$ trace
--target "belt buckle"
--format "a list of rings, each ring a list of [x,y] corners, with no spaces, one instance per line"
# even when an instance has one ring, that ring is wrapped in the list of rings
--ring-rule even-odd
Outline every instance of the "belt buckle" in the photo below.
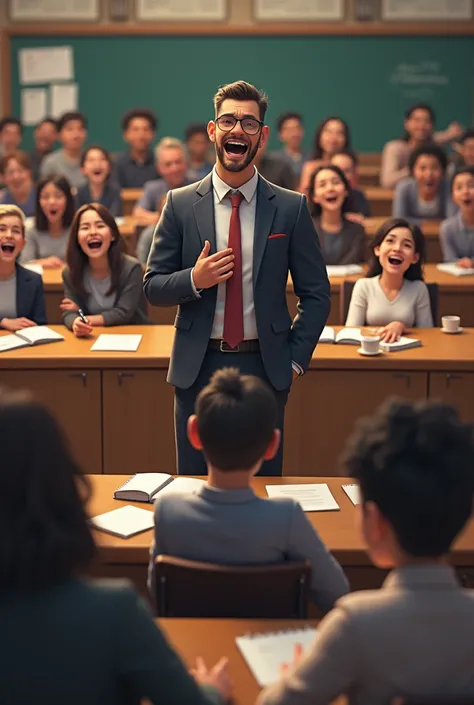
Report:
[[[234,348],[230,347],[228,343],[221,339],[220,344],[220,351],[224,353],[240,352],[239,351],[240,346],[239,345]]]

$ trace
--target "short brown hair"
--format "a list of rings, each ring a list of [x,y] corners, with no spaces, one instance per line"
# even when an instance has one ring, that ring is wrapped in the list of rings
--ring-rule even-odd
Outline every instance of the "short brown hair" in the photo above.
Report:
[[[239,80],[219,87],[214,97],[214,105],[216,116],[224,100],[229,99],[240,101],[255,101],[259,107],[260,118],[263,122],[268,106],[268,97],[265,93],[249,83],[243,80]]]
[[[196,403],[197,426],[205,458],[216,468],[221,471],[244,470],[251,469],[265,454],[278,423],[278,410],[276,398],[272,390],[260,379],[254,376],[240,375],[239,370],[234,368],[226,368],[216,371],[207,386],[199,393]]]
[[[18,162],[24,169],[31,171],[31,163],[30,158],[26,152],[18,150],[5,155],[2,159],[0,163],[0,173],[4,174],[7,168],[10,161],[14,160]]]

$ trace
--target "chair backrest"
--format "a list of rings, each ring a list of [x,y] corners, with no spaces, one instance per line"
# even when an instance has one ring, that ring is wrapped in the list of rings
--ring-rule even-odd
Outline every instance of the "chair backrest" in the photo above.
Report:
[[[437,696],[424,698],[416,697],[415,698],[399,696],[392,699],[391,705],[474,705],[474,697],[452,697],[435,695]]]
[[[355,283],[355,281],[345,280],[342,283],[340,290],[340,299],[339,312],[341,325],[344,325],[347,318],[351,299]],[[437,283],[427,283],[426,285],[428,290],[434,327],[438,325],[438,305],[439,287]]]
[[[270,565],[232,566],[219,565],[186,560],[160,554],[155,561],[156,605],[159,617],[262,618],[306,618],[307,608],[311,570],[308,562],[288,562]]]

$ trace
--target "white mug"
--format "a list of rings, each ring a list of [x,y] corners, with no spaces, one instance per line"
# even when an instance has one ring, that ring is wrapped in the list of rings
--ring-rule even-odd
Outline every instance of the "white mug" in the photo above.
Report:
[[[380,351],[380,336],[361,336],[361,347],[364,352],[374,354]]]
[[[459,329],[460,325],[460,316],[442,316],[442,328],[446,331],[451,332],[455,332]]]

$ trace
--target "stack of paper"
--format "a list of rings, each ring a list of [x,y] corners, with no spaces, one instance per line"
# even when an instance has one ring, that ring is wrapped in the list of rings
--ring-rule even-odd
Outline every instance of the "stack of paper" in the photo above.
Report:
[[[442,272],[456,276],[463,276],[474,275],[474,268],[467,268],[459,267],[454,263],[443,263],[437,265],[437,269]]]
[[[422,346],[422,341],[418,339],[401,336],[397,341],[389,343],[385,342],[381,342],[380,345],[381,349],[386,352],[394,352],[398,351],[405,350]]]
[[[269,497],[290,497],[299,503],[305,512],[338,510],[339,507],[328,487],[327,483],[319,483],[317,484],[299,484],[277,485],[267,485],[266,489]]]
[[[300,645],[304,652],[313,642],[317,633],[316,629],[309,628],[297,630],[291,630],[274,633],[248,635],[236,638],[236,643],[258,684],[263,688],[277,681],[281,674],[281,666],[285,664],[289,665],[293,663],[296,645]]]
[[[153,512],[133,506],[128,505],[94,517],[90,521],[95,528],[110,534],[123,538],[128,538],[139,533],[146,531],[154,527],[154,517]]]

